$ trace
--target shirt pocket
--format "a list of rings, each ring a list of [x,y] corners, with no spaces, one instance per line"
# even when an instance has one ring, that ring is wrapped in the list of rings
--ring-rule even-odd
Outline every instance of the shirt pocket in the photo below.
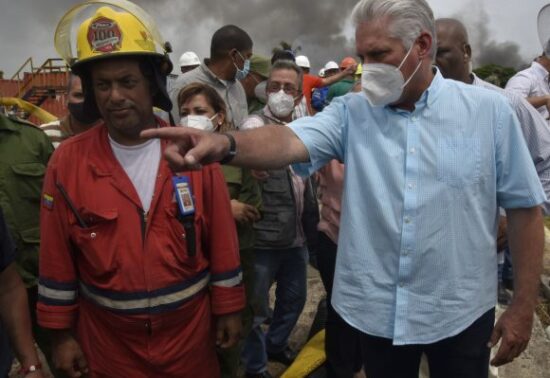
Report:
[[[75,222],[71,227],[71,239],[77,248],[79,255],[79,260],[85,264],[88,272],[99,278],[111,275],[119,269],[119,264],[117,236],[118,213],[117,209],[83,209],[78,212],[87,227],[82,227]]]
[[[438,143],[437,168],[437,180],[444,182],[451,187],[458,188],[478,183],[480,178],[481,153],[479,140],[472,138],[452,137],[440,139]]]
[[[28,200],[39,202],[45,170],[45,165],[37,162],[30,163],[21,163],[12,165],[11,168],[15,176],[15,185],[19,196]]]

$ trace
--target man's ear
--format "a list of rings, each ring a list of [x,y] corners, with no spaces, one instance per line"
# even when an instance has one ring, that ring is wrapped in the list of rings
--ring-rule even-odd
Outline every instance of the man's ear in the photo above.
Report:
[[[464,53],[464,57],[465,61],[467,61],[471,60],[472,56],[471,46],[470,45],[466,43],[465,45],[464,43],[464,49],[463,47]]]
[[[426,32],[422,32],[420,35],[416,40],[420,48],[419,55],[420,58],[423,59],[428,56],[431,61],[431,50],[433,43],[433,38],[430,34]]]

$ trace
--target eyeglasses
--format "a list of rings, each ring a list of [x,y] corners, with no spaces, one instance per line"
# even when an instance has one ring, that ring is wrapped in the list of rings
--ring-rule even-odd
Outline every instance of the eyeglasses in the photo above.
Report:
[[[299,91],[298,90],[294,85],[288,84],[281,85],[280,83],[274,82],[270,82],[267,86],[266,88],[267,92],[274,93],[274,92],[278,92],[282,89],[286,94],[291,94],[291,95],[295,94]]]

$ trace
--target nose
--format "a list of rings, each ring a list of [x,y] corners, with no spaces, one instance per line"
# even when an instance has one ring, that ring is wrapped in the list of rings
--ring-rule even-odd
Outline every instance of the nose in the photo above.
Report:
[[[123,101],[124,101],[125,98],[123,94],[122,88],[117,84],[113,84],[110,94],[110,101],[116,103]]]

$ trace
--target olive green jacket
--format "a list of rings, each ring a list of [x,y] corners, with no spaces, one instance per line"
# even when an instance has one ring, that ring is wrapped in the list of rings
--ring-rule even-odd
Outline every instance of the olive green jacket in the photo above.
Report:
[[[43,179],[47,163],[53,151],[53,146],[44,132],[34,125],[21,120],[5,116],[0,113],[0,206],[3,210],[8,227],[17,247],[17,256],[16,261],[21,275],[27,287],[31,287],[37,285],[38,271],[38,258],[40,234],[39,229],[39,218],[41,194]]]
[[[226,181],[231,199],[235,199],[241,202],[255,207],[260,211],[262,201],[260,188],[258,183],[255,178],[251,175],[251,170],[232,166],[222,165],[221,167]],[[252,224],[246,223],[240,223],[236,223],[239,242],[239,246],[241,250],[254,247],[255,237],[255,232]]]

